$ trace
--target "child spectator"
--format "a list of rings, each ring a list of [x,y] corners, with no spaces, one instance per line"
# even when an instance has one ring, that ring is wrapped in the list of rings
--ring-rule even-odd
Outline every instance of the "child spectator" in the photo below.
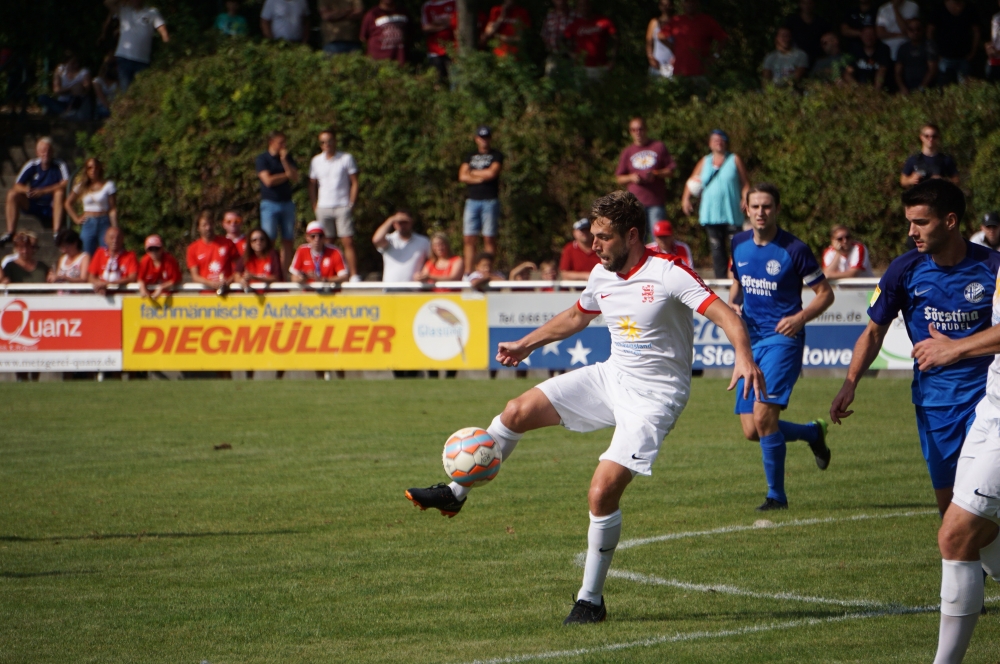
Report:
[[[121,92],[125,92],[139,72],[148,68],[150,64],[153,36],[154,32],[159,34],[164,44],[170,41],[165,21],[157,9],[145,7],[145,0],[123,0],[120,6],[109,14],[102,29],[102,39],[114,17],[119,18],[119,41],[115,52],[119,78],[119,85]]]
[[[502,280],[506,277],[501,273],[494,270],[494,264],[495,256],[489,252],[484,252],[477,255],[474,262],[475,270],[469,274],[465,276],[464,280],[470,283],[473,288],[480,290],[485,291],[491,280],[496,279]]]
[[[49,265],[35,259],[38,248],[38,240],[36,235],[28,231],[19,231],[15,236],[13,241],[17,252],[17,258],[3,266],[1,283],[7,284],[34,283],[46,283],[49,271]]]
[[[255,228],[250,232],[247,246],[239,265],[240,281],[244,289],[248,289],[250,280],[269,284],[282,281],[284,277],[282,272],[280,259],[269,236],[261,228]]]
[[[360,38],[366,45],[367,55],[374,60],[394,60],[402,66],[408,61],[412,34],[411,19],[404,9],[397,7],[396,0],[380,0],[378,4],[366,13],[361,25]]]
[[[319,0],[317,6],[321,21],[321,34],[323,41],[323,51],[330,55],[344,54],[361,50],[362,46],[359,36],[360,22],[364,15],[364,8],[361,0]]]
[[[655,241],[645,246],[650,249],[659,253],[673,255],[679,258],[683,264],[690,268],[694,269],[692,254],[690,247],[686,243],[675,239],[671,222],[667,220],[660,220],[654,226],[653,234]]]
[[[300,283],[306,283],[318,281],[326,283],[341,283],[347,280],[349,275],[346,267],[338,249],[332,245],[327,244],[323,226],[320,222],[314,221],[308,224],[306,231],[307,243],[298,248],[289,270],[293,282]]]
[[[482,235],[484,248],[487,253],[495,253],[500,214],[499,189],[500,176],[504,158],[503,153],[491,147],[491,129],[484,125],[478,128],[474,137],[477,150],[469,154],[460,167],[458,180],[467,185],[463,221],[464,256],[466,269],[471,268],[477,245],[478,237]]]
[[[192,281],[209,287],[221,294],[234,280],[235,269],[238,258],[235,246],[229,239],[215,234],[213,213],[208,210],[203,210],[196,221],[199,238],[187,247],[186,262]]]
[[[108,287],[117,287],[131,283],[136,280],[138,268],[138,262],[134,253],[125,250],[122,233],[117,227],[111,227],[105,233],[105,246],[98,248],[91,261],[89,268],[90,282],[98,294],[102,295],[106,294]]]
[[[767,55],[763,62],[763,82],[766,87],[769,82],[778,86],[795,85],[802,79],[808,69],[809,59],[805,52],[794,46],[790,29],[785,26],[778,28],[775,38],[775,44],[776,50]]]
[[[99,246],[104,246],[102,243],[108,228],[117,226],[116,184],[105,177],[102,161],[94,157],[87,159],[82,176],[72,190],[65,203],[65,210],[73,222],[81,226],[80,234],[85,252],[93,256]],[[82,215],[77,215],[74,208],[78,200],[82,203],[83,210]]]
[[[260,17],[260,25],[263,35],[268,39],[307,43],[309,33],[309,8],[306,0],[265,0]]]
[[[907,33],[910,40],[899,47],[894,68],[895,79],[899,90],[902,94],[907,94],[913,91],[922,90],[933,86],[938,70],[938,59],[937,50],[934,44],[926,39],[921,19],[910,19],[907,23]]]
[[[144,297],[156,299],[165,292],[171,290],[183,280],[178,260],[163,249],[162,238],[154,233],[146,238],[144,244],[145,254],[139,262],[137,278],[140,295]],[[148,290],[153,287],[152,293]]]
[[[83,244],[79,235],[73,229],[63,229],[56,238],[56,245],[60,254],[57,264],[49,273],[48,278],[49,283],[87,283],[90,257],[83,249]]]
[[[405,282],[414,281],[428,258],[431,248],[429,239],[425,236],[413,232],[413,217],[405,210],[400,209],[394,214],[387,218],[376,231],[371,240],[383,258],[383,282]]]
[[[240,13],[240,4],[239,0],[226,0],[225,5],[226,11],[218,15],[215,21],[215,28],[224,35],[232,37],[246,37],[248,34],[248,25],[246,20]]]
[[[555,281],[559,279],[561,275],[559,274],[556,261],[550,259],[542,262],[539,265],[540,277],[542,280]]]
[[[613,67],[617,45],[617,33],[614,23],[606,17],[592,12],[589,0],[577,0],[576,7],[580,16],[566,28],[565,36],[571,45],[572,54],[581,58],[587,77],[593,79],[599,79]]]
[[[480,38],[481,45],[487,45],[495,37],[498,42],[492,52],[498,57],[512,56],[518,53],[523,34],[531,25],[530,14],[522,7],[516,4],[515,0],[502,0],[501,4],[491,8],[487,24]]]
[[[828,279],[835,279],[873,276],[868,249],[861,243],[853,240],[849,229],[843,225],[835,225],[831,230],[831,244],[824,251],[822,255],[823,272]]]
[[[594,237],[590,230],[591,223],[589,218],[581,218],[573,224],[573,240],[565,245],[562,252],[559,265],[559,270],[562,274],[562,278],[568,280],[579,280],[584,281],[588,279],[593,268],[600,264],[601,260],[593,249]]]
[[[434,284],[440,281],[461,281],[464,270],[464,263],[462,257],[452,255],[447,236],[442,233],[435,233],[431,239],[431,257],[427,260],[416,279],[422,282]]]

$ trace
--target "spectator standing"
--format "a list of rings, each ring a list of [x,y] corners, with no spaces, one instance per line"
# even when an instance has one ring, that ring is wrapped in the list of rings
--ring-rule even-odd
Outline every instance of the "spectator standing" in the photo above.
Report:
[[[309,32],[309,8],[306,0],[265,0],[260,17],[260,27],[265,38],[292,42],[307,43]]]
[[[250,232],[247,246],[239,265],[240,279],[243,286],[247,288],[250,281],[260,281],[268,284],[283,281],[283,275],[279,256],[269,236],[261,228],[255,228]]]
[[[47,114],[82,119],[89,119],[91,114],[90,103],[90,94],[92,87],[92,81],[90,71],[81,65],[79,57],[71,51],[66,51],[66,61],[55,68],[52,80],[52,92],[54,96],[44,94],[39,97],[39,102]]]
[[[825,276],[829,279],[836,279],[874,276],[871,268],[869,252],[863,244],[852,239],[850,230],[845,225],[834,225],[831,230],[831,243],[823,252],[821,262]]]
[[[991,19],[991,40],[985,44],[985,49],[988,57],[987,66],[987,80],[994,82],[1000,81],[1000,13],[995,13]]]
[[[14,243],[17,253],[17,257],[4,265],[2,272],[3,277],[1,281],[5,284],[12,283],[16,284],[23,283],[46,283],[49,271],[49,266],[35,258],[38,248],[38,240],[36,235],[28,231],[19,231],[14,238]]]
[[[327,239],[339,238],[342,242],[351,280],[360,281],[357,272],[356,255],[353,238],[355,232],[352,211],[357,199],[359,187],[358,168],[352,154],[337,151],[336,137],[333,128],[328,128],[319,134],[319,141],[322,151],[311,159],[309,181],[309,194],[316,220],[322,224]]]
[[[215,27],[217,31],[224,35],[231,37],[245,37],[249,34],[247,21],[240,13],[240,4],[239,0],[226,0],[225,5],[226,11],[217,16],[215,22]]]
[[[665,179],[672,176],[676,168],[675,162],[663,143],[648,137],[646,124],[643,118],[638,116],[630,119],[629,128],[632,144],[622,151],[615,173],[618,184],[625,185],[628,191],[635,195],[645,208],[649,229],[658,220],[666,217],[665,205],[667,193]]]
[[[675,57],[674,76],[699,77],[706,75],[706,64],[711,57],[718,56],[719,48],[729,37],[714,18],[701,12],[699,0],[683,0],[684,13],[672,17],[666,27],[660,30],[660,38],[666,41],[673,40],[673,50]]]
[[[920,134],[921,148],[920,152],[908,158],[903,167],[900,177],[900,184],[904,187],[910,187],[928,179],[939,178],[948,180],[957,185],[960,181],[955,161],[950,155],[940,152],[941,133],[936,124],[928,123],[921,127]]]
[[[455,0],[429,0],[423,4],[421,11],[421,26],[426,38],[428,64],[437,71],[442,82],[448,80],[448,71],[450,63],[448,48],[455,48],[455,33],[451,23],[456,16],[457,9]]]
[[[870,27],[865,27],[862,31],[861,46],[852,53],[853,61],[847,70],[846,76],[848,81],[862,85],[872,85],[876,91],[881,91],[884,87],[887,74],[892,64],[892,59],[889,48],[885,43],[878,41],[875,29]]]
[[[230,209],[223,214],[222,225],[226,233],[226,239],[233,243],[238,256],[242,256],[245,252],[247,247],[247,240],[243,230],[244,221],[241,215],[236,210]]]
[[[64,162],[54,158],[54,146],[51,138],[43,137],[36,142],[36,158],[28,161],[20,171],[12,188],[8,191],[6,199],[6,232],[0,239],[0,246],[11,240],[17,228],[20,212],[26,212],[42,221],[52,220],[54,235],[61,229],[64,210],[65,190],[66,184],[69,179],[69,172]]]
[[[234,281],[235,270],[238,258],[235,246],[227,238],[215,234],[213,213],[208,210],[203,210],[197,220],[197,232],[199,237],[187,247],[186,263],[192,281],[209,287],[214,290],[223,291]]]
[[[300,283],[324,282],[324,284],[331,283],[342,283],[348,279],[348,270],[338,249],[332,245],[327,244],[323,226],[320,222],[314,221],[308,224],[306,231],[306,244],[301,245],[297,250],[289,270],[293,282]]]
[[[380,0],[378,4],[366,13],[361,25],[360,38],[366,45],[368,56],[375,60],[394,60],[402,66],[408,61],[411,38],[411,19],[405,11],[397,6],[396,0]]]
[[[934,44],[926,39],[921,19],[910,19],[907,23],[907,33],[910,40],[899,48],[894,69],[897,86],[901,94],[907,94],[911,92],[926,89],[933,86],[938,70],[938,55]]]
[[[799,12],[786,18],[784,25],[790,29],[793,45],[807,54],[810,68],[824,53],[821,44],[822,36],[833,30],[833,26],[826,20],[815,13],[815,0],[799,0]]]
[[[810,78],[827,82],[845,82],[845,74],[853,59],[849,54],[842,53],[840,47],[840,40],[835,32],[831,31],[823,35],[821,42],[825,56],[816,61],[809,74]]]
[[[413,232],[413,218],[406,210],[400,210],[386,219],[373,236],[373,243],[383,258],[383,282],[406,282],[414,280],[429,257],[431,248],[429,239],[425,236]]]
[[[83,249],[83,243],[78,233],[71,229],[63,229],[58,235],[55,242],[60,254],[55,268],[51,270],[48,276],[48,281],[52,283],[87,283],[90,257]]]
[[[107,229],[118,224],[116,198],[117,189],[114,182],[105,178],[102,161],[92,157],[86,161],[83,176],[73,188],[65,203],[65,210],[73,222],[81,226],[80,234],[85,252],[92,257],[103,242]],[[74,208],[79,200],[82,204],[83,210],[82,215],[77,215]]]
[[[110,108],[119,91],[117,64],[115,57],[110,55],[104,59],[97,76],[93,81],[93,90],[95,97],[95,119],[101,120],[110,117],[111,113]]]
[[[267,150],[256,157],[255,167],[260,183],[261,199],[260,210],[261,225],[275,243],[281,237],[280,253],[284,271],[291,260],[296,221],[296,212],[292,196],[292,183],[297,182],[299,178],[298,167],[293,157],[288,153],[285,134],[279,131],[269,133]]]
[[[109,15],[103,27],[106,33],[112,18],[117,17],[119,21],[119,39],[115,53],[117,64],[120,91],[125,92],[139,72],[148,68],[150,64],[153,38],[154,33],[158,34],[164,43],[170,42],[166,23],[157,8],[146,7],[144,0],[123,0],[119,7]]]
[[[153,234],[146,238],[144,244],[145,254],[139,262],[137,274],[140,296],[145,297],[158,298],[165,292],[171,290],[182,282],[182,273],[178,262],[174,256],[164,250],[162,239],[159,235]],[[154,288],[151,293],[150,287]]]
[[[106,231],[104,245],[98,248],[90,262],[89,269],[89,280],[98,294],[104,295],[110,286],[117,287],[131,283],[136,280],[138,268],[138,262],[134,253],[125,249],[121,230],[116,227],[111,227]]]
[[[600,79],[610,70],[614,63],[617,46],[617,33],[614,23],[606,17],[592,12],[589,0],[577,0],[576,7],[580,16],[566,28],[565,36],[571,45],[571,49],[574,56],[581,59],[587,76],[591,79]]]
[[[865,27],[870,26],[875,27],[877,14],[872,0],[860,0],[855,7],[846,12],[841,23],[840,35],[848,40],[847,48],[848,52],[860,45],[861,30]]]
[[[360,24],[365,12],[361,0],[319,0],[317,7],[321,22],[320,27],[324,52],[331,55],[344,54],[362,50],[362,45],[360,39]]]
[[[440,281],[461,281],[464,271],[464,262],[462,257],[453,255],[446,235],[442,233],[435,233],[431,239],[431,255],[418,274],[416,279],[423,282],[434,284]]]
[[[978,53],[981,42],[981,33],[979,25],[979,14],[971,3],[966,0],[944,0],[943,4],[937,3],[929,15],[926,37],[936,45],[939,55],[939,76],[941,84],[964,82],[971,70],[971,64]]]
[[[986,212],[983,217],[980,230],[970,238],[971,242],[986,247],[995,251],[1000,251],[1000,215],[996,212]]]
[[[653,230],[654,242],[647,244],[648,248],[660,253],[676,256],[683,264],[692,269],[694,268],[693,255],[689,246],[682,241],[675,239],[671,222],[667,220],[659,220],[654,226]]]
[[[803,78],[808,69],[809,59],[805,52],[796,47],[793,43],[791,30],[784,26],[778,28],[775,38],[775,44],[776,50],[767,55],[763,62],[763,83],[766,87],[770,83],[778,86],[795,85]]]
[[[573,224],[573,240],[565,245],[560,258],[559,269],[563,279],[586,281],[594,267],[600,264],[601,260],[593,249],[594,237],[590,230],[591,224],[589,218],[581,218]]]
[[[890,0],[879,8],[876,18],[877,37],[889,48],[890,60],[895,60],[898,48],[907,41],[905,30],[906,20],[919,17],[919,6],[911,0]]]
[[[673,37],[663,28],[667,27],[675,14],[673,7],[673,0],[658,0],[659,15],[651,19],[647,25],[646,38],[646,53],[650,68],[649,73],[652,77],[672,78],[674,74],[675,55],[672,49]]]
[[[515,0],[502,0],[501,4],[491,8],[487,24],[480,38],[480,43],[485,46],[496,37],[497,43],[492,52],[498,57],[512,56],[517,54],[524,32],[530,28],[531,22],[529,13],[522,7],[516,4]]]
[[[710,134],[708,143],[710,152],[697,163],[689,179],[695,181],[700,191],[700,201],[698,211],[699,222],[705,229],[709,241],[715,278],[726,278],[729,270],[727,248],[731,245],[733,237],[742,230],[744,218],[743,208],[750,185],[745,166],[739,156],[729,151],[729,137],[724,131],[717,129]],[[682,209],[686,215],[692,215],[694,211],[690,181],[682,197]]]
[[[492,133],[488,126],[483,125],[478,128],[474,136],[476,151],[469,154],[461,165],[458,177],[459,181],[466,184],[466,198],[463,217],[464,255],[466,270],[472,265],[479,236],[483,237],[484,250],[488,253],[495,253],[500,215],[499,188],[500,176],[504,159],[503,153],[491,147]]]
[[[569,7],[568,0],[553,0],[553,6],[546,15],[541,33],[541,37],[547,53],[545,67],[545,75],[550,75],[568,59],[568,48],[565,36],[566,30],[572,23],[580,17],[579,13]]]

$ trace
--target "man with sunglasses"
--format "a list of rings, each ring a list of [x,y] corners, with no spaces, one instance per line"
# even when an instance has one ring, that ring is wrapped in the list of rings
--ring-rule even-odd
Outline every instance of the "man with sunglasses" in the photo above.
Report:
[[[921,126],[920,137],[922,148],[920,152],[908,158],[904,165],[900,178],[901,186],[908,188],[932,178],[940,178],[945,179],[957,185],[959,181],[956,163],[950,155],[940,152],[941,132],[937,125],[930,123]]]
[[[156,299],[177,285],[182,281],[182,275],[179,264],[175,257],[163,249],[162,239],[157,233],[147,237],[144,244],[145,254],[139,262],[137,279],[141,297]],[[153,287],[152,294],[148,288]]]
[[[871,268],[869,253],[867,249],[863,244],[852,239],[851,231],[845,226],[838,224],[831,229],[831,245],[826,248],[822,255],[823,272],[828,279],[836,279],[874,276]]]
[[[289,270],[293,282],[300,283],[306,283],[318,281],[325,283],[342,283],[348,279],[349,274],[339,250],[335,247],[326,243],[326,238],[323,228],[323,224],[317,221],[312,221],[307,227],[306,237],[308,242],[297,249]]]

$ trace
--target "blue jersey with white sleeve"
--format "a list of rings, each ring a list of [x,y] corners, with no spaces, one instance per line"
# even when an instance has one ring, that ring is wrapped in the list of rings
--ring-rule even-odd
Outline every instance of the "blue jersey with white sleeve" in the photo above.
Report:
[[[761,246],[755,244],[753,230],[739,233],[732,239],[732,271],[735,279],[739,281],[744,294],[743,319],[747,325],[752,346],[779,344],[804,345],[805,333],[804,328],[793,340],[774,330],[781,319],[802,311],[802,285],[814,286],[825,278],[823,272],[810,248],[800,240],[786,231],[778,229],[776,236],[768,244]]]
[[[881,279],[871,299],[868,315],[877,325],[890,325],[901,311],[908,335],[914,344],[930,337],[928,326],[932,325],[941,333],[952,338],[962,338],[989,328],[991,324],[993,300],[1000,266],[1000,253],[966,241],[966,256],[957,266],[940,267],[929,254],[922,254],[914,249],[894,260]],[[920,372],[914,362],[914,379],[912,385],[912,400],[915,405],[930,407],[954,406],[978,401],[983,398],[988,370],[994,357],[988,356],[962,360],[954,364]]]

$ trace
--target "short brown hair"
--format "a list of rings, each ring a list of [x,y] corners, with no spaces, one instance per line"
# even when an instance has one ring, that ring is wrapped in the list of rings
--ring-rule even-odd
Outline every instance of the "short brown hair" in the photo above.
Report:
[[[772,198],[776,207],[780,206],[780,193],[776,185],[766,182],[760,182],[753,185],[747,192],[746,201],[748,203],[750,195],[757,193],[762,193],[769,194]]]
[[[633,193],[622,190],[617,190],[596,200],[593,204],[591,212],[591,219],[602,217],[608,219],[614,232],[624,237],[630,228],[636,228],[642,240],[645,236],[647,222],[645,208]]]

